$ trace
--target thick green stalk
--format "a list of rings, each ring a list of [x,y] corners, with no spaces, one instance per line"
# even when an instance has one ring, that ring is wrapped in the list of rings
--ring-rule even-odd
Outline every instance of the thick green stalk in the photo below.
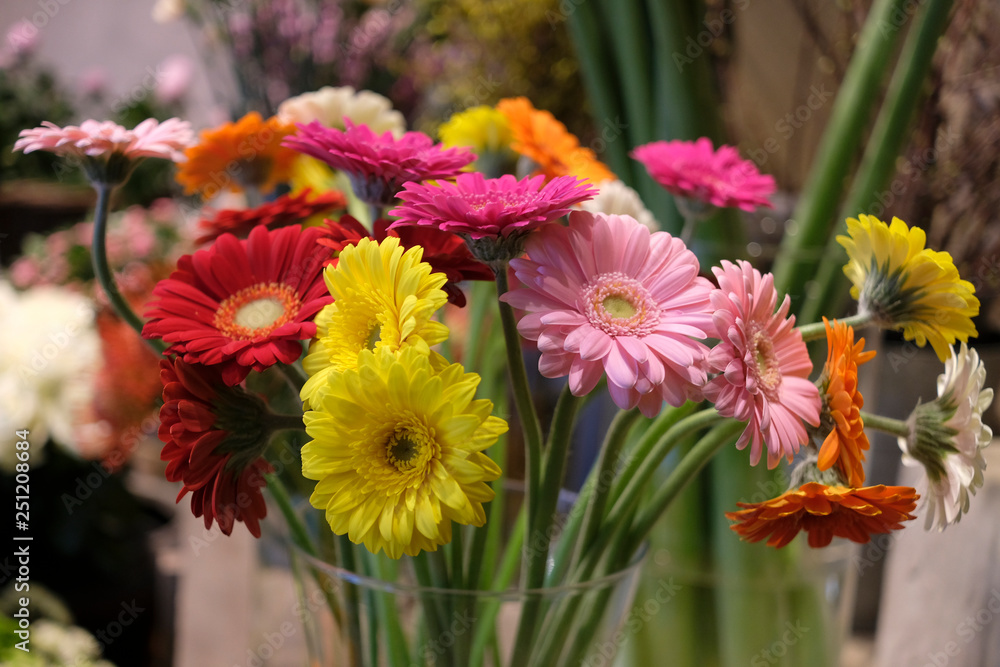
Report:
[[[346,610],[344,615],[348,624],[348,635],[350,643],[351,663],[353,667],[363,667],[362,646],[363,646],[360,621],[360,609],[358,589],[356,584],[349,582],[344,582],[344,593]],[[354,546],[347,535],[339,535],[337,539],[338,551],[342,567],[351,572],[358,572],[353,550]]]
[[[886,30],[885,26],[894,26],[893,16],[905,15],[904,7],[909,0],[876,0],[862,29],[857,46],[837,96],[813,166],[793,216],[797,224],[797,234],[786,234],[773,269],[778,294],[791,294],[794,309],[800,307],[804,296],[803,287],[813,276],[823,248],[829,236],[832,212],[836,211],[845,179],[864,139],[864,130],[880,92],[882,81],[900,30],[896,29]]]
[[[305,526],[295,510],[289,494],[278,476],[271,474],[265,474],[266,487],[274,499],[289,527],[293,543],[311,556],[317,557],[317,551],[310,539]]]
[[[439,641],[448,625],[448,618],[441,606],[440,594],[436,592],[424,592],[420,594],[421,608],[431,643]],[[432,571],[429,552],[422,551],[412,558],[413,571],[419,585],[423,588],[439,588],[439,582]],[[447,650],[442,656],[442,667],[452,667]],[[418,655],[425,653],[418,648]]]
[[[95,276],[115,312],[141,336],[144,323],[122,296],[118,289],[107,259],[106,238],[111,196],[114,186],[104,183],[94,183],[97,196],[93,231],[92,254],[92,263]],[[167,347],[162,341],[155,339],[145,339],[159,356]]]
[[[489,589],[493,591],[504,591],[513,580],[519,564],[526,531],[526,512],[522,510],[518,515],[500,565],[492,579],[492,584]],[[483,602],[477,615],[470,663],[472,667],[482,666],[486,650],[490,643],[496,640],[496,619],[500,610],[500,600],[493,598]],[[494,663],[497,667],[500,663]]]
[[[869,212],[878,195],[896,171],[896,162],[910,136],[909,129],[931,67],[937,44],[949,24],[948,17],[954,0],[930,0],[918,10],[919,15],[905,41],[860,166],[836,222],[838,231],[846,230],[845,219]],[[846,256],[834,233],[830,237],[816,276],[817,291],[807,300],[801,312],[801,322],[815,322],[825,313],[837,313],[846,294],[847,282],[838,278]]]
[[[412,664],[410,658],[406,639],[399,616],[395,595],[382,591],[375,592],[378,613],[381,620],[378,629],[385,634],[388,648],[388,663],[390,667],[408,667]],[[398,568],[386,558],[375,556],[374,561],[376,573],[379,579],[390,582],[396,581],[398,577]]]

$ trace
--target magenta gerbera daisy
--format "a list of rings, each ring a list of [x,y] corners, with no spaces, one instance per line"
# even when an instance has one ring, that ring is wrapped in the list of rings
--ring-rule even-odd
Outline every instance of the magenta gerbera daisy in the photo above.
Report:
[[[766,442],[768,467],[773,469],[784,455],[790,459],[809,438],[802,420],[816,427],[820,422],[820,400],[818,388],[809,380],[812,364],[800,332],[794,328],[795,316],[787,316],[791,301],[787,295],[776,312],[777,295],[771,273],[763,276],[747,262],[740,260],[735,264],[723,260],[721,268],[712,268],[720,287],[711,293],[714,329],[712,336],[721,340],[708,355],[709,372],[719,373],[704,386],[705,397],[714,402],[719,413],[749,423],[736,445],[741,450],[751,443],[751,464],[757,465]]]
[[[742,159],[735,148],[724,145],[715,150],[710,139],[703,137],[693,142],[681,141],[657,141],[635,148],[631,155],[645,166],[651,177],[669,192],[677,196],[701,201],[719,207],[736,207],[751,212],[759,206],[773,207],[768,198],[775,192],[775,180],[769,175],[761,174],[753,162]]]
[[[331,299],[322,280],[322,267],[332,254],[332,249],[316,243],[324,233],[323,229],[293,226],[272,230],[261,227],[254,229],[246,240],[239,240],[230,234],[222,235],[211,247],[180,258],[177,270],[153,289],[154,300],[146,314],[150,319],[142,329],[145,338],[161,338],[171,345],[165,353],[181,355],[186,362],[220,366],[223,379],[231,386],[240,383],[252,369],[260,371],[278,362],[293,363],[303,351],[300,341],[312,338],[317,330],[313,318]]]
[[[516,232],[526,232],[570,212],[573,205],[592,198],[598,194],[598,190],[585,182],[572,176],[559,176],[546,183],[544,176],[529,177],[518,181],[514,176],[506,175],[493,179],[486,179],[480,172],[460,174],[455,183],[441,182],[436,184],[406,183],[398,196],[404,203],[389,213],[400,218],[391,226],[412,225],[433,227],[474,239],[486,237],[508,236]]]
[[[346,131],[326,127],[315,121],[307,125],[298,124],[298,133],[285,138],[282,145],[320,160],[348,174],[356,195],[367,203],[383,207],[391,205],[396,194],[406,182],[454,177],[464,167],[476,159],[476,155],[464,148],[446,148],[439,144],[434,144],[430,137],[420,132],[408,132],[396,139],[390,131],[378,136],[365,125],[356,125],[345,118]]]
[[[527,257],[510,261],[522,288],[506,293],[502,300],[526,312],[517,326],[523,337],[537,341],[540,352],[539,373],[548,378],[567,376],[572,394],[579,396],[589,393],[606,372],[610,394],[620,408],[638,407],[647,416],[658,414],[664,401],[677,406],[696,394],[707,378],[701,362],[709,349],[701,342],[712,323],[709,296],[713,285],[699,275],[698,260],[681,241],[662,231],[654,233],[631,217],[578,211],[570,214],[568,226],[547,225],[529,237],[526,245]]]

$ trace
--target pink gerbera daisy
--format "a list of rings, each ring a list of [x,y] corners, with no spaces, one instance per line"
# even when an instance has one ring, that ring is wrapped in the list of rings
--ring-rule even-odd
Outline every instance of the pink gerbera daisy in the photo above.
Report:
[[[761,174],[753,162],[741,159],[736,148],[724,145],[715,150],[710,139],[703,137],[693,142],[679,141],[657,141],[637,147],[630,155],[645,166],[652,178],[668,191],[676,196],[698,200],[719,207],[736,207],[751,212],[759,206],[773,207],[768,198],[775,192],[775,182],[772,176]]]
[[[765,442],[768,450],[768,468],[774,468],[783,456],[791,458],[808,439],[803,420],[814,426],[820,423],[820,399],[818,389],[808,378],[813,366],[799,330],[794,328],[795,316],[787,316],[791,301],[787,295],[776,312],[777,295],[771,274],[763,276],[747,262],[741,260],[736,264],[724,260],[721,268],[712,268],[720,288],[711,292],[714,328],[712,335],[721,340],[707,356],[709,371],[719,373],[704,386],[705,397],[714,402],[719,414],[749,422],[736,446],[741,450],[752,441],[751,464],[759,463]]]
[[[332,249],[316,242],[324,233],[323,229],[292,226],[272,230],[262,227],[254,229],[247,240],[238,240],[231,234],[222,235],[211,247],[180,258],[177,269],[169,278],[158,283],[152,294],[159,299],[150,305],[142,335],[147,338],[161,338],[170,345],[165,354],[179,354],[186,362],[221,366],[222,377],[229,386],[240,383],[252,369],[260,371],[278,362],[293,363],[302,353],[302,341],[314,337],[316,329],[313,319],[317,312],[332,300],[322,280],[322,267],[332,254]]]
[[[599,192],[584,181],[571,176],[556,177],[547,183],[543,175],[516,180],[514,176],[506,175],[493,179],[487,179],[479,172],[460,174],[455,183],[441,182],[437,184],[406,183],[398,196],[404,203],[389,213],[400,218],[391,226],[413,225],[433,227],[474,239],[486,237],[508,236],[516,232],[526,232],[538,226],[568,213],[573,205],[594,197]]]
[[[131,159],[150,157],[179,161],[183,159],[183,151],[194,143],[194,135],[189,122],[171,118],[161,123],[155,119],[149,118],[130,130],[110,121],[85,120],[78,126],[67,126],[62,128],[48,121],[43,122],[42,127],[22,130],[13,148],[28,153],[38,150],[44,150],[65,156],[84,157],[108,156],[112,153],[120,153]]]
[[[511,265],[524,288],[511,291],[501,299],[524,312],[517,329],[526,338],[537,341],[540,352],[539,373],[548,378],[567,376],[572,394],[580,396],[591,392],[605,372],[611,397],[620,408],[637,407],[647,416],[658,414],[664,401],[676,406],[685,402],[707,378],[701,361],[709,349],[701,342],[711,325],[710,282],[699,276],[699,262],[681,241],[664,232],[653,232],[630,217],[578,211],[571,214],[568,227],[550,224],[527,238],[527,258],[511,260]]]
[[[311,156],[348,173],[357,196],[365,202],[379,206],[391,206],[396,194],[405,182],[453,177],[477,157],[465,148],[446,148],[433,142],[427,135],[419,132],[408,132],[397,139],[390,131],[378,136],[365,125],[356,125],[345,118],[346,131],[326,127],[315,121],[307,125],[297,124],[298,134],[284,138],[283,145],[301,153]]]

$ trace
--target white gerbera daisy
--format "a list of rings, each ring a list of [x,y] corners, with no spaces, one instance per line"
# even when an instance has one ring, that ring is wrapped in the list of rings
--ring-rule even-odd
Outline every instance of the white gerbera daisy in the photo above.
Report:
[[[925,497],[926,529],[937,526],[939,530],[959,521],[970,505],[970,497],[983,485],[986,462],[982,450],[991,442],[992,430],[982,422],[982,415],[992,402],[993,389],[983,389],[986,375],[984,366],[975,350],[962,343],[958,353],[952,346],[950,358],[945,362],[945,371],[938,379],[938,398],[930,403],[918,405],[909,419],[910,437],[899,439],[905,465],[923,466],[927,476]]]
[[[365,125],[378,135],[390,130],[396,138],[402,136],[406,129],[404,117],[400,112],[393,109],[391,101],[383,96],[368,90],[357,91],[351,86],[335,87],[325,86],[316,91],[302,94],[284,101],[278,108],[278,116],[283,122],[307,124],[317,120],[324,126],[342,130],[346,129],[344,119],[349,119],[356,125]]]

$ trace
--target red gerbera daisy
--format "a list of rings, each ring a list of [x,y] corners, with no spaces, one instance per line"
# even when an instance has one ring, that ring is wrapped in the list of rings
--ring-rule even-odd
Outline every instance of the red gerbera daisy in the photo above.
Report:
[[[265,416],[269,412],[262,401],[239,388],[226,387],[216,370],[209,367],[185,364],[182,360],[161,359],[160,368],[164,403],[160,411],[159,438],[165,443],[160,459],[167,461],[166,478],[172,482],[182,482],[184,486],[177,498],[178,503],[188,492],[192,493],[191,505],[194,516],[203,518],[207,529],[215,520],[224,534],[230,535],[236,521],[242,521],[255,537],[260,537],[259,520],[266,516],[266,505],[261,492],[266,484],[264,475],[274,469],[262,456],[271,432]]]
[[[346,207],[346,200],[342,193],[333,190],[312,197],[310,188],[296,194],[284,195],[255,208],[245,209],[228,209],[215,212],[214,216],[200,220],[199,225],[203,232],[195,242],[200,245],[206,244],[215,240],[224,233],[231,233],[240,238],[246,238],[255,227],[261,226],[273,229],[300,223],[315,215]]]
[[[158,283],[153,292],[158,301],[153,302],[146,314],[150,319],[142,329],[145,338],[161,338],[171,345],[165,353],[181,355],[186,362],[221,366],[222,377],[229,386],[240,383],[252,369],[260,371],[278,362],[293,363],[302,353],[301,341],[313,338],[316,328],[313,319],[317,312],[332,301],[322,280],[322,267],[333,251],[316,242],[324,233],[322,229],[293,226],[274,230],[258,227],[243,241],[230,234],[223,235],[211,247],[180,258],[177,269],[169,278]]]
[[[338,251],[349,245],[355,245],[361,238],[372,238],[380,242],[388,236],[397,237],[405,250],[417,245],[423,248],[423,261],[431,265],[433,271],[446,274],[448,281],[442,288],[448,296],[449,302],[459,307],[465,307],[466,297],[456,283],[468,280],[494,280],[495,276],[491,269],[474,258],[463,240],[457,235],[431,228],[405,227],[386,229],[392,224],[392,220],[380,219],[374,223],[374,235],[370,234],[353,216],[343,215],[338,222],[327,221],[328,236],[317,241]]]

